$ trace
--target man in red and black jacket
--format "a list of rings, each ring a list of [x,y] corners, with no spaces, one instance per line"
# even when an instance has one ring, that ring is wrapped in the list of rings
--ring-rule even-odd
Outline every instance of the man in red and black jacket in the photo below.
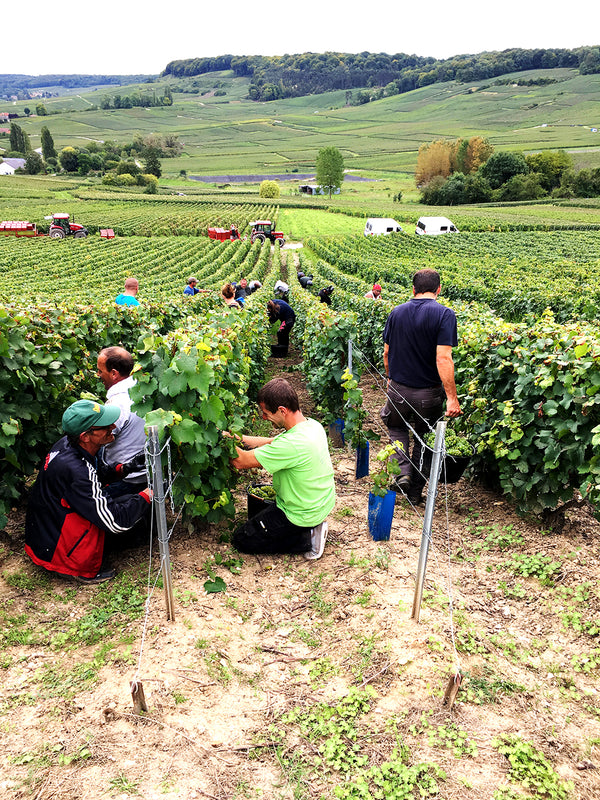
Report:
[[[62,425],[66,435],[54,445],[41,468],[29,498],[26,520],[26,552],[34,562],[48,570],[73,578],[82,583],[98,583],[114,577],[115,571],[102,568],[105,534],[124,534],[149,512],[151,491],[147,488],[138,493],[111,498],[103,488],[104,483],[126,475],[130,465],[119,465],[108,474],[102,474],[104,469],[96,457],[101,448],[115,439],[112,433],[120,413],[119,406],[104,405],[88,400],[79,400],[71,405],[63,414]]]

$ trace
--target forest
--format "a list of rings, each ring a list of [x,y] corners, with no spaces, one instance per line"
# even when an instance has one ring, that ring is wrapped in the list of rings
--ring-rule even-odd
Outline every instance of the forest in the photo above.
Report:
[[[358,54],[333,53],[308,53],[278,56],[238,56],[226,55],[215,58],[200,58],[177,60],[168,63],[162,76],[191,77],[207,72],[231,69],[237,75],[251,78],[249,99],[265,101],[342,89],[349,90],[360,87],[384,86],[388,95],[399,94],[439,82],[454,80],[461,81],[485,80],[509,73],[544,68],[574,68],[585,74],[600,72],[600,47],[581,47],[574,49],[509,49],[499,52],[460,55],[442,60],[414,55],[363,52]]]

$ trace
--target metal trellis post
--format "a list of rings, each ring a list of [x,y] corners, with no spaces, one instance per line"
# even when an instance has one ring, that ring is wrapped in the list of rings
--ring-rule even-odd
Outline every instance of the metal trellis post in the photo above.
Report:
[[[438,484],[439,470],[442,452],[442,446],[445,438],[446,422],[440,419],[437,425],[428,485],[428,489],[423,524],[423,529],[420,548],[415,591],[411,618],[418,622],[419,620],[423,590],[429,547],[431,539],[432,523]]]
[[[166,511],[161,452],[157,426],[148,426],[149,452],[152,466],[153,484],[153,504],[157,528],[157,534],[166,605],[167,619],[174,622],[174,604],[171,577],[171,568],[166,517]]]

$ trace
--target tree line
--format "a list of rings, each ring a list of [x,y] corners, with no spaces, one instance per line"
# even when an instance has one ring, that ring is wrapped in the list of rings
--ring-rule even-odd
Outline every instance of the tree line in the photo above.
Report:
[[[70,74],[62,75],[52,74],[35,76],[18,74],[1,74],[0,79],[0,98],[7,99],[14,97],[18,99],[33,99],[32,91],[37,89],[48,88],[43,95],[49,97],[59,93],[51,90],[59,87],[64,89],[83,88],[101,85],[130,85],[134,83],[140,83],[152,80],[154,76],[138,74],[134,75],[90,75]]]
[[[136,107],[152,107],[171,106],[173,102],[171,87],[167,85],[162,88],[162,94],[157,94],[155,90],[145,92],[140,91],[127,95],[122,95],[116,92],[113,96],[106,95],[101,99],[100,108],[104,110],[117,109],[126,109]]]
[[[549,196],[561,198],[600,196],[600,168],[574,171],[571,157],[563,150],[524,154],[520,152],[495,152],[485,137],[475,136],[469,139],[439,140],[420,145],[414,179],[421,190],[421,202],[430,205],[451,205],[492,202],[537,200]]]
[[[351,90],[360,87],[385,87],[387,95],[404,93],[434,83],[453,80],[461,82],[490,79],[509,73],[535,69],[574,68],[585,74],[600,72],[600,47],[582,47],[574,49],[512,49],[469,55],[460,55],[444,60],[405,54],[368,53],[349,54],[330,52],[318,54],[312,53],[278,56],[239,56],[225,55],[214,58],[197,58],[171,61],[163,71],[162,76],[189,77],[212,71],[231,69],[237,76],[250,77],[249,99],[264,101],[342,89]],[[370,96],[361,97],[358,102],[366,102]]]
[[[89,141],[84,148],[68,146],[57,151],[53,138],[47,126],[41,128],[41,155],[32,148],[28,134],[14,121],[10,128],[10,150],[7,156],[25,158],[24,174],[36,174],[47,172],[61,172],[76,173],[83,176],[93,173],[103,175],[103,183],[114,185],[142,185],[152,192],[156,191],[156,180],[162,175],[160,159],[178,156],[184,147],[176,134],[150,134],[145,136],[134,134],[132,143],[119,145],[112,141],[99,142]]]

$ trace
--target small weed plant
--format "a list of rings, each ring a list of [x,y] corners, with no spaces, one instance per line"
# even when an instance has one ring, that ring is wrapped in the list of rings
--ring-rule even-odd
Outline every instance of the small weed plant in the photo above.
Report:
[[[455,630],[455,641],[458,652],[470,654],[480,654],[486,651],[485,646],[478,632],[473,624],[463,612],[456,612],[454,616]]]
[[[520,547],[524,544],[524,539],[522,533],[515,529],[513,525],[507,525],[501,528],[497,526],[489,526],[489,532],[484,539],[486,549],[494,549],[505,550]]]
[[[309,599],[312,607],[321,617],[326,618],[331,614],[335,604],[332,600],[328,600],[325,595],[323,586],[324,578],[323,572],[311,582]]]
[[[356,598],[355,603],[365,608],[369,605],[373,594],[372,590],[366,589],[363,593]]]
[[[377,549],[374,557],[375,561],[375,565],[378,569],[383,570],[388,570],[389,568],[391,556],[389,549],[385,547],[380,545]]]
[[[512,558],[500,566],[502,566],[517,575],[525,577],[536,577],[543,586],[554,586],[555,580],[561,570],[561,563],[553,561],[551,557],[545,555],[531,554],[513,554]]]
[[[568,800],[573,786],[572,782],[560,780],[558,775],[547,758],[530,743],[516,736],[496,738],[493,743],[497,750],[508,759],[510,766],[509,779],[514,782],[519,782],[534,798],[546,798],[550,800]]]
[[[109,783],[112,793],[118,793],[135,795],[139,795],[139,783],[128,778],[122,773],[110,779]]]
[[[525,687],[511,681],[495,675],[490,674],[489,669],[486,674],[478,676],[465,671],[464,676],[463,692],[467,702],[479,705],[499,702],[504,696],[521,693],[525,692]]]
[[[512,585],[510,585],[505,581],[498,581],[498,587],[507,599],[520,600],[524,599],[528,596],[527,590],[521,583],[516,582]]]
[[[358,638],[357,651],[357,656],[353,661],[351,668],[352,673],[357,681],[363,681],[369,670],[373,668],[374,663],[380,659],[383,651],[378,647],[378,636],[374,634],[362,636]]]
[[[309,675],[312,687],[317,688],[324,686],[331,678],[339,674],[339,669],[329,658],[325,657],[323,658],[315,659],[312,663],[309,669]]]
[[[459,728],[455,723],[450,723],[446,725],[440,725],[435,728],[430,728],[427,733],[428,744],[432,747],[443,747],[452,751],[453,755],[457,758],[468,756],[475,757],[478,752],[477,745],[473,741],[469,739],[467,733]]]
[[[30,592],[39,589],[48,589],[50,586],[50,577],[41,570],[32,572],[20,570],[12,573],[5,571],[2,576],[7,584],[12,587],[21,591]]]
[[[46,768],[52,766],[67,766],[82,761],[88,760],[92,755],[91,751],[87,745],[83,745],[69,753],[66,752],[63,744],[59,743],[52,745],[44,743],[35,751],[23,753],[10,758],[10,762],[15,765],[20,766],[26,765],[37,768]]]
[[[79,618],[69,622],[68,627],[55,633],[51,640],[51,645],[57,650],[69,647],[73,648],[83,645],[90,645],[106,639],[123,628],[123,620],[139,618],[143,613],[145,598],[141,590],[127,573],[123,573],[111,586],[103,585],[96,592],[93,603],[86,606],[87,612]]]
[[[478,752],[475,742],[469,739],[467,733],[461,729],[453,721],[442,725],[432,726],[430,719],[434,712],[430,710],[421,714],[420,723],[411,725],[409,731],[414,736],[426,735],[428,743],[431,747],[450,749],[456,758],[460,758],[464,756],[476,756]]]
[[[580,655],[573,654],[571,658],[571,662],[573,669],[577,672],[588,674],[596,673],[600,668],[600,648],[594,648],[586,654]]]
[[[228,661],[219,652],[213,652],[205,655],[204,660],[209,677],[214,680],[226,686],[230,683],[233,677],[229,667]]]
[[[307,797],[306,787],[309,783],[322,798],[326,780],[334,783],[332,796],[338,800],[371,800],[384,797],[388,800],[413,800],[416,791],[421,798],[439,795],[439,781],[446,779],[444,772],[434,764],[422,763],[409,766],[409,751],[395,731],[396,744],[387,760],[377,765],[370,764],[372,725],[363,721],[376,694],[372,687],[350,689],[348,695],[331,704],[319,703],[309,708],[295,708],[283,715],[277,724],[271,725],[268,734],[271,741],[277,742],[277,758],[295,798]],[[285,744],[293,738],[299,742],[291,749]]]

